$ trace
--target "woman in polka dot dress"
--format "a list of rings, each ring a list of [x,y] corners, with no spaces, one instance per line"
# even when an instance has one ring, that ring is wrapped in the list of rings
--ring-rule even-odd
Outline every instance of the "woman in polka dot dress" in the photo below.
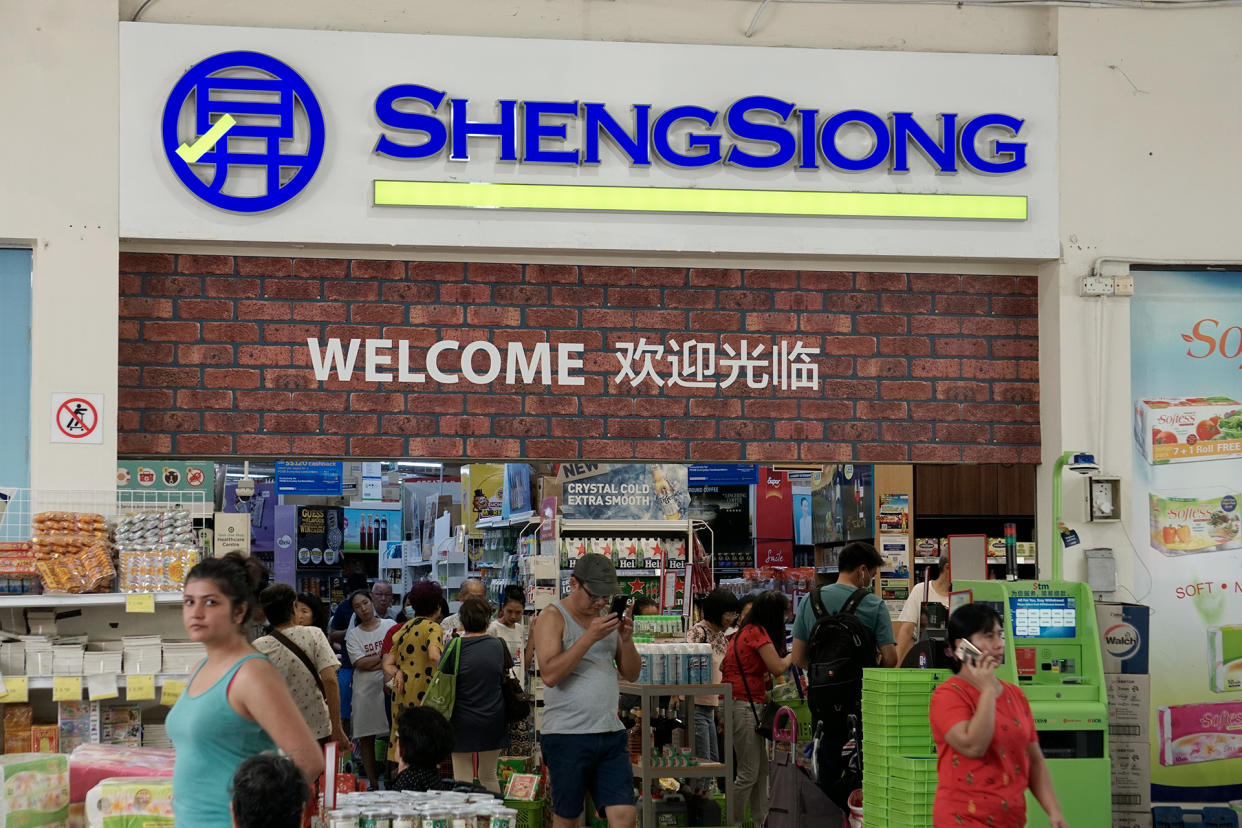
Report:
[[[393,731],[391,735],[389,757],[392,762],[396,760],[394,746],[396,742],[395,723],[403,710],[411,706],[420,706],[442,652],[443,632],[439,623],[444,602],[442,589],[438,583],[421,581],[412,588],[406,599],[414,616],[391,632],[391,641],[384,649],[383,668],[392,689],[392,713]]]
[[[960,661],[954,655],[954,676],[934,691],[930,706],[930,721],[938,757],[938,782],[933,811],[934,828],[1021,828],[1026,825],[1026,792],[1028,788],[1047,814],[1049,828],[1067,828],[1038,739],[1030,706],[1020,687],[997,679],[995,672],[1005,652],[1000,616],[988,605],[974,603],[958,608],[949,619],[947,633],[950,650],[955,652],[962,639],[971,642],[983,655]]]

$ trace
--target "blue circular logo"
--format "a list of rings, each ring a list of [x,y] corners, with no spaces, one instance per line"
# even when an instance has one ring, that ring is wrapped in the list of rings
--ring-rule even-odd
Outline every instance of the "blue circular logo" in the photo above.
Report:
[[[325,136],[324,118],[317,99],[304,79],[286,64],[267,55],[249,51],[234,51],[213,56],[193,66],[174,86],[165,105],[162,122],[163,146],[171,167],[183,184],[201,200],[224,211],[256,213],[273,209],[291,200],[309,184],[323,156]]]

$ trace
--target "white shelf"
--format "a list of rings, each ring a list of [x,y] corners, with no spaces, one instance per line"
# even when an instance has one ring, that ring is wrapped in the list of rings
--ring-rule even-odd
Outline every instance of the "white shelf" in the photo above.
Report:
[[[0,608],[49,607],[57,607],[72,608],[90,606],[124,606],[128,596],[141,593],[100,593],[98,594],[44,594],[0,595]],[[176,605],[182,602],[184,595],[180,592],[154,593],[156,605]]]
[[[690,520],[589,520],[561,519],[560,524],[561,533],[583,533],[590,532],[611,535],[650,532],[688,535],[691,530]]]
[[[66,677],[61,675],[59,676],[27,676],[28,689],[52,689],[54,679]],[[189,679],[191,672],[183,673],[166,673],[156,674],[154,679],[157,686],[162,686],[166,680],[173,680],[184,681]],[[116,673],[119,689],[124,693],[126,686],[126,677],[131,674]],[[83,682],[84,698],[86,695],[85,683],[90,676],[82,675]]]
[[[476,529],[481,529],[502,528],[527,524],[539,520],[534,512],[526,512],[506,519],[498,517],[485,518],[477,520],[474,525]]]
[[[680,572],[684,570],[678,570],[654,568],[616,568],[615,572],[619,580],[622,576],[645,577],[660,577],[664,571],[671,571]],[[559,571],[563,574],[572,574],[574,568],[564,568]]]

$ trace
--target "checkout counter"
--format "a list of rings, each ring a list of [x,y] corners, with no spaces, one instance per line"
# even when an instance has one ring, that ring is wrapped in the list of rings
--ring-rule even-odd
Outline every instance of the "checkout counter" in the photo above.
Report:
[[[1029,700],[1039,738],[1067,823],[1072,826],[1104,827],[1112,824],[1107,700],[1093,597],[1087,584],[1062,581],[955,581],[949,609],[972,601],[990,604],[1003,618],[1006,643],[1004,663],[997,673],[1000,678],[1020,686]],[[1028,827],[1048,828],[1047,816],[1028,791]]]

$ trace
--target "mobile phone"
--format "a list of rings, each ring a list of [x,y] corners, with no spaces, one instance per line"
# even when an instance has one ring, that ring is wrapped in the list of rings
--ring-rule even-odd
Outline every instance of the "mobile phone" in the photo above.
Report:
[[[610,613],[620,617],[626,610],[630,602],[630,596],[626,595],[617,595],[613,597],[609,610]]]
[[[959,643],[955,653],[956,658],[961,662],[971,661],[973,663],[978,663],[983,657],[983,653],[967,639],[959,639]]]

